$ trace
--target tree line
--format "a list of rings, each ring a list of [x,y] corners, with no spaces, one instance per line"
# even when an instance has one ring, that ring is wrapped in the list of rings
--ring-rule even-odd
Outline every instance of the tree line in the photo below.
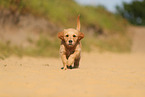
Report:
[[[130,3],[123,2],[123,6],[116,6],[117,12],[119,14],[128,20],[131,24],[140,25],[145,25],[145,0],[134,0]]]

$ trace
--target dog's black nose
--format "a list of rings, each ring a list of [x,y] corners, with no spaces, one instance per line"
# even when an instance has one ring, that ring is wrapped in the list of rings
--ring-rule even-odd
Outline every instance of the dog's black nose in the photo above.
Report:
[[[72,40],[69,40],[69,43],[72,43]]]

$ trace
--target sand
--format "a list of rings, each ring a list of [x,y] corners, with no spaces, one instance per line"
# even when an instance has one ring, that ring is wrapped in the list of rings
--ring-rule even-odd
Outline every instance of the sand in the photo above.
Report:
[[[27,57],[19,58],[14,56],[0,61],[0,97],[74,97],[129,97],[145,97],[145,54],[124,54],[102,53],[102,54],[95,52],[90,53],[82,53],[82,59],[80,64],[80,68],[76,69],[70,69],[65,71],[61,70],[62,64],[61,59],[53,58],[37,58]]]

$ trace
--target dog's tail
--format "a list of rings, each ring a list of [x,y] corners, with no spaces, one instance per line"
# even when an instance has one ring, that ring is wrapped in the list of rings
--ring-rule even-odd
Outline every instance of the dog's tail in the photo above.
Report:
[[[78,15],[77,22],[77,30],[80,31],[80,26],[81,28],[80,21],[80,15]]]

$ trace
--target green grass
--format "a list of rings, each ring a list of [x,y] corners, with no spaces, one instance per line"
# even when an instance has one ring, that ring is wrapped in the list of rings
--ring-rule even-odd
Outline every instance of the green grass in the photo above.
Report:
[[[108,39],[104,38],[98,38],[98,39],[95,37],[86,37],[83,41],[82,39],[82,43],[83,51],[87,51],[88,52],[93,51],[91,50],[95,47],[96,48],[101,52],[107,51],[120,53],[121,52],[130,52],[131,50],[131,42],[130,38],[122,36],[118,36],[121,38],[115,37],[109,36],[111,37],[106,38]]]
[[[30,47],[30,46],[25,48],[23,47],[17,46],[13,46],[8,43],[7,44],[5,43],[0,43],[0,58],[2,59],[8,57],[12,55],[16,55],[20,57],[22,57],[24,55],[28,56],[43,57],[58,57],[59,55],[59,49],[60,43],[58,39],[49,40],[48,37],[41,36],[38,41],[37,41],[33,43],[35,47]]]
[[[38,41],[34,42],[32,42],[30,41],[30,43],[34,44],[34,47],[30,47],[30,46],[25,48],[18,46],[11,46],[8,41],[8,43],[0,43],[0,59],[3,59],[12,55],[16,55],[20,57],[25,56],[42,57],[59,57],[59,52],[60,40],[58,39],[52,38],[54,39],[49,39],[49,37],[43,36],[41,36]],[[97,47],[101,53],[103,51],[120,52],[129,52],[130,50],[131,41],[127,39],[130,39],[128,38],[123,36],[122,35],[120,39],[111,37],[107,39],[96,39],[96,37],[91,37],[91,38],[86,36],[82,41],[81,39],[82,45],[82,51],[88,52],[92,51],[92,47]],[[27,40],[29,41],[31,39]],[[122,41],[119,40],[121,39]]]
[[[11,0],[2,0],[0,2],[0,8],[8,8],[12,10],[18,11],[22,13],[31,13],[31,14],[40,16],[45,17],[50,21],[54,22],[54,23],[64,27],[75,27],[76,25],[76,18],[78,14],[81,14],[81,21],[82,25],[87,26],[92,25],[96,25],[104,29],[107,29],[110,33],[114,32],[116,33],[120,33],[124,32],[126,27],[128,24],[124,19],[120,17],[108,12],[105,8],[98,6],[100,7],[86,6],[82,6],[76,3],[75,1],[71,0],[21,0],[21,2],[16,4],[16,3],[13,2],[13,3],[10,2]],[[11,1],[16,1],[18,0],[13,0]]]

